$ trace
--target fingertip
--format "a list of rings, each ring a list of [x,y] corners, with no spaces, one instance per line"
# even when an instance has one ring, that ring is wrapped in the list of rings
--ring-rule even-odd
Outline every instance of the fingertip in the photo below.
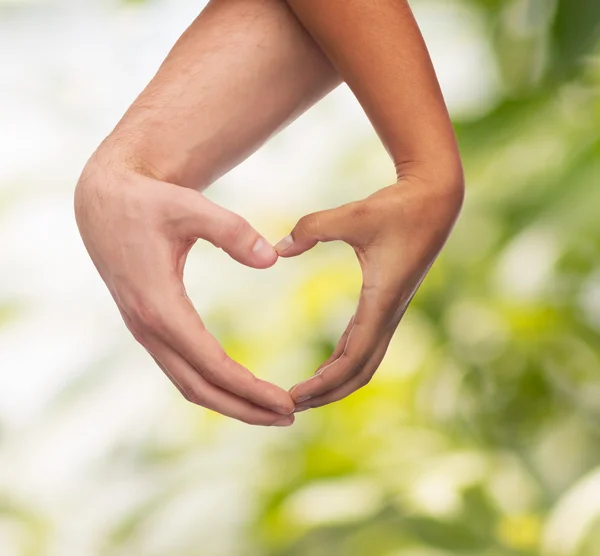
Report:
[[[288,402],[281,403],[275,406],[274,406],[273,410],[277,413],[288,416],[294,413],[295,407],[295,402],[290,398]]]
[[[259,237],[253,246],[252,253],[253,266],[263,269],[268,268],[274,265],[278,258],[278,253],[263,237]]]
[[[292,235],[288,235],[277,244],[274,247],[279,256],[283,258],[288,258],[298,256],[311,249],[319,242],[313,238],[293,238]]]
[[[291,247],[293,243],[293,238],[290,234],[276,244],[274,248],[278,255],[283,256],[283,253]]]
[[[305,393],[304,394],[298,390],[302,383],[296,385],[289,390],[289,393],[294,404],[294,410],[296,405],[297,404],[302,403],[311,397]]]
[[[290,426],[294,423],[295,419],[294,415],[293,414],[288,416],[280,418],[279,418],[272,423],[272,426],[281,427],[286,427]]]

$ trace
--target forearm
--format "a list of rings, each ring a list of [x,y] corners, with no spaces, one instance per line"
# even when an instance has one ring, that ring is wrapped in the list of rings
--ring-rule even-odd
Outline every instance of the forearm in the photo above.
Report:
[[[341,82],[329,61],[282,0],[213,0],[179,39],[151,82],[133,104],[99,150],[118,153],[131,168],[163,180],[201,190],[235,166]]]
[[[399,176],[416,168],[430,177],[448,179],[462,183],[462,169],[454,132],[427,49],[409,6],[405,0],[326,0],[287,0],[293,11],[320,46],[357,97],[393,161]]]

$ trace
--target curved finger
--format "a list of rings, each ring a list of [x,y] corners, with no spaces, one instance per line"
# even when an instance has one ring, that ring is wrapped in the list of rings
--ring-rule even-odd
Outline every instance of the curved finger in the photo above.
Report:
[[[318,375],[322,370],[334,361],[343,353],[348,337],[353,325],[354,319],[354,314],[350,320],[347,326],[330,357],[319,366],[313,375]],[[297,399],[295,403],[300,403],[306,399],[301,397],[302,398]],[[296,385],[290,389],[290,394],[292,394],[294,390],[299,385]]]
[[[289,426],[294,422],[293,415],[284,416],[256,405],[244,399],[234,395],[212,384],[199,375],[191,365],[177,353],[158,340],[150,344],[148,351],[158,365],[186,399],[190,402],[243,422],[249,424],[267,426]]]
[[[315,372],[317,375],[323,368],[327,366],[339,357],[343,353],[347,340],[349,334],[352,328],[354,321],[354,314],[349,321],[349,322],[332,353],[329,358],[320,365]]]
[[[353,215],[356,211],[352,205],[359,203],[352,203],[335,208],[305,215],[296,224],[290,234],[274,246],[280,257],[291,257],[299,255],[310,249],[320,242],[340,240],[348,242],[351,235],[351,231],[356,225]]]
[[[178,232],[187,237],[201,238],[224,250],[235,260],[247,266],[255,268],[266,268],[272,266],[277,260],[278,256],[272,245],[241,216],[218,205],[208,199],[203,195],[193,190],[186,189],[180,193],[179,208],[182,215]]]
[[[142,320],[141,327],[146,329],[178,353],[209,382],[255,404],[284,415],[290,414],[294,408],[294,404],[288,392],[273,384],[255,377],[250,371],[230,358],[215,338],[205,328],[198,314],[186,294],[181,283],[173,276],[169,282],[171,284],[167,291],[162,292],[156,305],[146,306],[142,311]]]
[[[291,393],[296,404],[321,395],[340,386],[357,375],[362,371],[391,325],[393,312],[392,300],[381,288],[363,286],[356,314],[342,353],[332,362],[323,368],[314,376],[292,388]]]
[[[367,385],[379,367],[387,351],[392,335],[388,336],[390,337],[383,340],[365,366],[362,372],[354,376],[350,379],[339,386],[321,395],[317,396],[297,405],[295,412],[301,412],[309,409],[321,407],[341,400]]]

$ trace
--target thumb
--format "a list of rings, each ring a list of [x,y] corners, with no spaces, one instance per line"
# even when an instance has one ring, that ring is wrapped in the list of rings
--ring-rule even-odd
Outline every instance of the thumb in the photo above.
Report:
[[[255,268],[267,268],[273,265],[277,260],[278,256],[272,245],[260,234],[242,217],[220,206],[203,196],[195,197],[195,202],[188,207],[191,218],[187,218],[187,230],[191,236],[205,239],[217,247],[221,248],[235,260],[247,266]]]
[[[295,226],[290,234],[280,241],[274,248],[280,257],[291,257],[299,255],[314,247],[319,242],[339,240],[347,241],[349,227],[351,223],[346,205],[338,208],[313,213],[302,217]]]

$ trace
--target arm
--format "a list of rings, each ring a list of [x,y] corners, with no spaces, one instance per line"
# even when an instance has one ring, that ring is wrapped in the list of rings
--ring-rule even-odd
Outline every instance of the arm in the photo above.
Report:
[[[462,190],[462,170],[454,132],[426,46],[406,0],[373,0],[366,2],[359,0],[287,0],[297,16],[321,47],[356,96],[392,159],[399,177],[412,170]]]
[[[275,247],[281,256],[296,256],[311,248],[319,241],[344,240],[355,248],[363,274],[363,286],[357,309],[333,354],[317,371],[315,376],[294,387],[291,392],[299,410],[316,407],[339,400],[364,385],[370,380],[384,356],[392,336],[415,293],[448,238],[462,206],[464,195],[463,171],[454,133],[426,47],[406,0],[327,0],[288,0],[288,4],[328,57],[359,100],[396,167],[397,183],[384,188],[364,200],[303,217],[289,236]]]
[[[234,166],[339,83],[336,72],[284,3],[278,0],[213,0],[178,41],[150,83],[87,163],[75,190],[75,213],[80,232],[92,260],[109,289],[128,328],[187,399],[195,403],[249,423],[267,425],[290,425],[294,405],[288,392],[253,376],[249,371],[230,359],[205,327],[186,294],[183,282],[183,269],[187,254],[198,237],[208,240],[240,262],[257,269],[273,265],[278,256],[265,239],[242,218],[209,201],[199,191]]]
[[[338,85],[341,79],[328,60],[282,0],[211,0],[199,16],[182,35],[152,80],[129,109],[105,142],[105,152],[117,151],[119,159],[132,169],[186,187],[202,190],[234,167]]]

